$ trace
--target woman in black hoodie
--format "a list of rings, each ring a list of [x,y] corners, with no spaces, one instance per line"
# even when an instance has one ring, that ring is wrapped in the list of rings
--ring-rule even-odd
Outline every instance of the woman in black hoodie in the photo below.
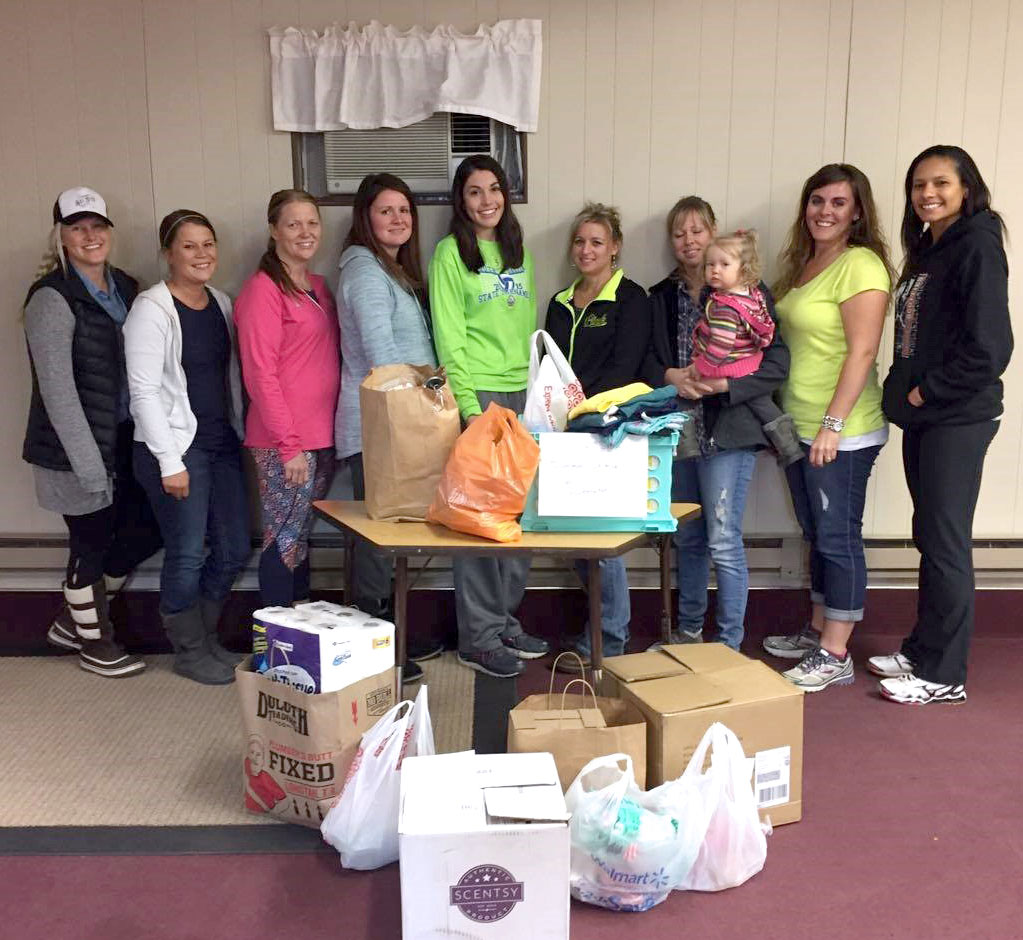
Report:
[[[870,658],[868,668],[881,677],[881,695],[898,703],[965,702],[966,661],[973,624],[974,578],[972,563],[972,526],[986,451],[996,432],[1003,407],[1002,376],[1014,347],[1007,298],[1008,267],[1003,246],[1004,222],[990,207],[990,194],[972,158],[960,147],[940,145],[928,148],[915,158],[906,175],[902,241],[906,256],[896,295],[894,362],[884,385],[883,408],[888,419],[902,428],[904,469],[914,508],[912,538],[921,555],[916,624],[897,654]]]

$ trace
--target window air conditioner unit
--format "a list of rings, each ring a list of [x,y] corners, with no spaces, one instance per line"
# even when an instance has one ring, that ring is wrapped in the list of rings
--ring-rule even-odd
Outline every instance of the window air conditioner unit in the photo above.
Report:
[[[401,177],[414,193],[448,193],[457,167],[466,156],[477,153],[494,153],[495,122],[484,116],[450,113],[437,113],[425,120],[403,128],[331,131],[323,133],[327,191],[331,195],[355,193],[362,179],[370,173],[389,172]]]

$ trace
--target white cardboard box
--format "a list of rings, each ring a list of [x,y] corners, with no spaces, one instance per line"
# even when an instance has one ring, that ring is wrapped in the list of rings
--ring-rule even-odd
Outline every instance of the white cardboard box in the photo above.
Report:
[[[486,940],[569,940],[569,820],[552,755],[544,753],[481,755],[466,753],[407,758],[402,764],[399,845],[403,940],[434,940],[443,936]]]

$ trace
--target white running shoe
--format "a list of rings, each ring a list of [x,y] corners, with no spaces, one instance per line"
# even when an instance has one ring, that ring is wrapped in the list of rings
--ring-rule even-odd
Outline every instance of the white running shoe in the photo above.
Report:
[[[920,704],[939,703],[960,704],[966,701],[965,685],[951,685],[928,682],[911,674],[897,677],[884,679],[879,683],[881,695],[888,700],[902,704]]]
[[[763,648],[770,654],[780,658],[801,659],[809,652],[818,648],[820,644],[821,634],[815,630],[807,622],[798,633],[789,635],[775,635],[767,636],[763,641]]]
[[[913,663],[899,651],[893,654],[869,657],[866,664],[868,671],[883,678],[895,678],[913,674]]]

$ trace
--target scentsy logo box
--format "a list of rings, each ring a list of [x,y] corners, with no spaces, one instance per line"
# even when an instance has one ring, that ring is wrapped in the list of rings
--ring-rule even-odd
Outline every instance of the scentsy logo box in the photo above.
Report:
[[[469,919],[478,923],[488,923],[500,920],[508,915],[516,904],[524,900],[524,884],[516,880],[507,869],[496,865],[481,865],[473,868],[463,874],[456,885],[450,887],[450,905],[456,907]]]

